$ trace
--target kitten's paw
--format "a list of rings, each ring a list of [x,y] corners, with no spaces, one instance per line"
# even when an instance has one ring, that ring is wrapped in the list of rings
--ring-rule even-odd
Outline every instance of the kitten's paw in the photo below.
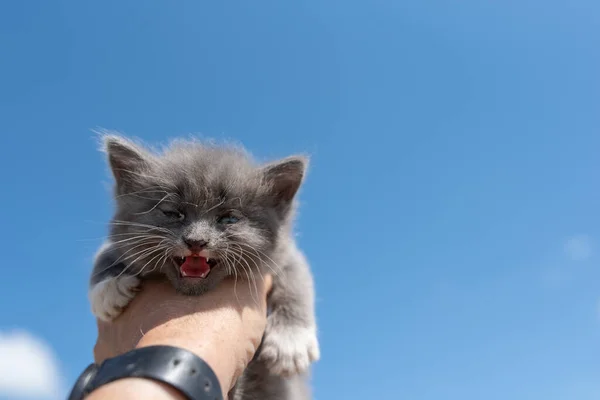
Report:
[[[315,327],[306,328],[294,326],[292,327],[280,326],[274,327],[272,326],[267,328],[261,351],[260,357],[267,365],[271,373],[278,375],[289,376],[302,373],[308,370],[311,362],[317,361],[320,357],[320,352]]]
[[[124,275],[117,278],[111,278],[101,281],[91,288],[89,295],[93,314],[101,320],[109,322],[118,317],[140,289],[140,281],[136,276]]]

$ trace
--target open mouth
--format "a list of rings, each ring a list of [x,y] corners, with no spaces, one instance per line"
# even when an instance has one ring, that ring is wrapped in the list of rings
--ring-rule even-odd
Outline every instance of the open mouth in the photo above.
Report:
[[[203,279],[207,277],[213,267],[217,264],[218,260],[212,258],[208,258],[200,256],[189,256],[187,257],[173,257],[174,262],[179,266],[180,276],[184,278],[198,278]]]

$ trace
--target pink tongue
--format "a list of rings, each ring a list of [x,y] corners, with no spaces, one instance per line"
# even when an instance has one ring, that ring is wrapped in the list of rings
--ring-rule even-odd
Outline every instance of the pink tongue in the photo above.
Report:
[[[180,266],[181,271],[184,276],[193,277],[204,277],[210,271],[210,267],[207,262],[207,259],[203,257],[186,257],[185,262]]]

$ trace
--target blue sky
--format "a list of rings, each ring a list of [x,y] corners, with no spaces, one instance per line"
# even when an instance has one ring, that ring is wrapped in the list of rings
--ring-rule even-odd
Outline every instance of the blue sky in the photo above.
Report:
[[[317,287],[322,360],[314,368],[315,399],[588,400],[600,398],[600,277],[597,246],[599,242],[600,96],[600,4],[591,0],[483,0],[256,1],[251,2],[38,0],[0,4],[0,178],[4,186],[0,243],[4,264],[0,287],[0,389],[0,399],[18,398],[19,393],[42,399],[67,388],[90,359],[96,331],[85,293],[91,260],[111,212],[108,171],[90,128],[116,129],[154,143],[192,133],[239,140],[260,158],[273,158],[303,151],[312,154],[311,172],[301,195],[300,242],[313,266]],[[63,381],[52,386],[55,374]]]

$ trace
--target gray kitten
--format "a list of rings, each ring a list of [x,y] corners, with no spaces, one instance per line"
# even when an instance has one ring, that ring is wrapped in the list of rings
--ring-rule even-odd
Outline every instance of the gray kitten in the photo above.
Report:
[[[109,321],[117,317],[134,296],[144,278],[156,273],[163,274],[179,292],[188,295],[199,295],[212,288],[229,275],[244,278],[249,284],[263,273],[272,271],[274,280],[273,290],[268,299],[270,312],[261,348],[229,395],[229,399],[239,400],[264,399],[310,399],[305,375],[311,363],[320,358],[316,330],[313,281],[307,262],[295,243],[292,232],[296,194],[303,180],[307,163],[304,157],[292,157],[265,165],[256,165],[243,149],[188,141],[174,141],[163,153],[154,152],[122,137],[107,134],[104,138],[105,149],[115,181],[116,211],[110,225],[110,236],[98,252],[91,278],[89,295],[93,313],[100,319]]]

